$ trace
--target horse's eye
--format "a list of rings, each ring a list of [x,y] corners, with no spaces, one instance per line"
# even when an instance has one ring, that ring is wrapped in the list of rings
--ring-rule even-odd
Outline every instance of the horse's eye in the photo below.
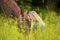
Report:
[[[15,14],[11,13],[11,17],[14,17],[14,15]]]

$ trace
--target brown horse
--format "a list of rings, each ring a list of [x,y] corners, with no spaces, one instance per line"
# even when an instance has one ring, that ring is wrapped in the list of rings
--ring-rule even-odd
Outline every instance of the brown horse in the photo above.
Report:
[[[34,11],[30,11],[28,15],[27,12],[28,14],[28,11],[22,12],[21,8],[18,6],[14,0],[0,0],[0,5],[1,7],[8,16],[10,16],[12,13],[12,15],[17,17],[18,19],[18,28],[20,28],[19,25],[20,24],[19,21],[23,18],[25,22],[26,20],[28,27],[28,29],[32,29],[34,27],[31,27],[31,20],[32,20],[36,19],[39,23],[41,26],[45,26],[44,22],[42,20],[38,14]]]
[[[14,16],[18,19],[17,23],[18,21],[18,28],[20,29],[22,27],[19,26],[20,24],[21,19],[23,18],[24,23],[26,21],[29,28],[30,28],[31,22],[30,24],[30,19],[27,14],[28,12],[29,11],[22,12],[21,8],[20,8],[14,0],[0,0],[0,5],[3,11],[4,13],[5,11],[5,15],[6,13],[8,17],[12,15],[14,18]]]

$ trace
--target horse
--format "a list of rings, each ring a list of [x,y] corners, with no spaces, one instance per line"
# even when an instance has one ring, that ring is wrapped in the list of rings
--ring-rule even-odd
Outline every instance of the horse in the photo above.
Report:
[[[41,26],[45,26],[45,24],[41,18],[37,13],[38,12],[33,11],[29,11],[28,13],[28,11],[22,12],[22,10],[17,4],[14,0],[0,0],[0,5],[4,13],[5,11],[5,14],[8,14],[6,15],[11,16],[11,14],[13,18],[15,16],[18,20],[18,28],[20,28],[20,26],[19,26],[21,22],[19,21],[22,21],[24,23],[22,24],[27,23],[27,27],[29,31],[33,29],[33,27],[31,25],[31,21],[33,20],[37,20],[37,21]]]

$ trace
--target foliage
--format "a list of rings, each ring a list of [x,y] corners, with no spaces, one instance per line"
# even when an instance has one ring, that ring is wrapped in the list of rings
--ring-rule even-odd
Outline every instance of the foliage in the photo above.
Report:
[[[38,14],[41,16],[42,19],[44,16],[44,21],[46,25],[45,29],[44,27],[40,27],[39,25],[35,26],[37,27],[37,31],[36,29],[33,33],[32,31],[29,35],[24,35],[21,33],[19,33],[17,26],[17,21],[11,18],[8,18],[8,19],[4,16],[6,15],[0,14],[0,40],[60,40],[60,18],[59,20],[60,16],[59,18],[54,11],[52,11],[44,12],[42,8],[40,12],[42,13]],[[45,16],[42,15],[46,14],[45,15]]]
[[[21,1],[20,0],[19,1],[17,0],[16,2],[17,2],[17,4],[22,8],[23,11],[28,10],[29,12],[30,10],[35,10],[41,17],[42,18],[46,25],[45,29],[44,27],[40,27],[39,25],[36,26],[37,27],[37,30],[35,30],[35,31],[30,33],[29,35],[25,35],[19,32],[18,27],[17,27],[17,20],[15,20],[11,18],[6,18],[6,16],[2,13],[0,14],[0,40],[60,40],[60,34],[59,33],[60,33],[60,17],[57,16],[57,13],[53,11],[49,11],[48,9],[46,10],[46,9],[44,8],[46,4],[46,3],[44,3],[44,0],[34,0],[32,1],[32,0],[30,0],[28,1],[28,0],[23,0],[23,1]],[[48,4],[51,7],[51,5]],[[42,6],[44,4],[44,6]],[[41,4],[40,1],[41,1]],[[36,4],[36,3],[38,3]],[[37,5],[37,4],[39,4]],[[37,6],[35,7],[35,6]],[[39,6],[41,6],[39,7]],[[45,0],[46,1],[46,0]],[[37,2],[36,2],[37,1]],[[54,5],[53,6],[54,6]],[[48,11],[47,10],[48,10]]]

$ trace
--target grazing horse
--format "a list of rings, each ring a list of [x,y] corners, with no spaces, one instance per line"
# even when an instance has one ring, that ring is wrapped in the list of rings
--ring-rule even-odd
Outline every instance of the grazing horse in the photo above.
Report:
[[[31,24],[31,20],[37,20],[38,22],[41,26],[45,26],[45,24],[40,17],[35,11],[33,11],[27,12],[29,11],[22,12],[21,8],[19,7],[18,6],[14,0],[0,0],[0,5],[2,9],[3,11],[4,9],[4,11],[8,16],[12,15],[17,17],[18,19],[18,28],[20,28],[19,25],[20,25],[19,20],[20,22],[22,18],[24,24],[24,20],[25,22],[26,20],[28,27],[29,30],[31,28],[32,30]],[[28,14],[27,15],[27,13],[28,13]]]

